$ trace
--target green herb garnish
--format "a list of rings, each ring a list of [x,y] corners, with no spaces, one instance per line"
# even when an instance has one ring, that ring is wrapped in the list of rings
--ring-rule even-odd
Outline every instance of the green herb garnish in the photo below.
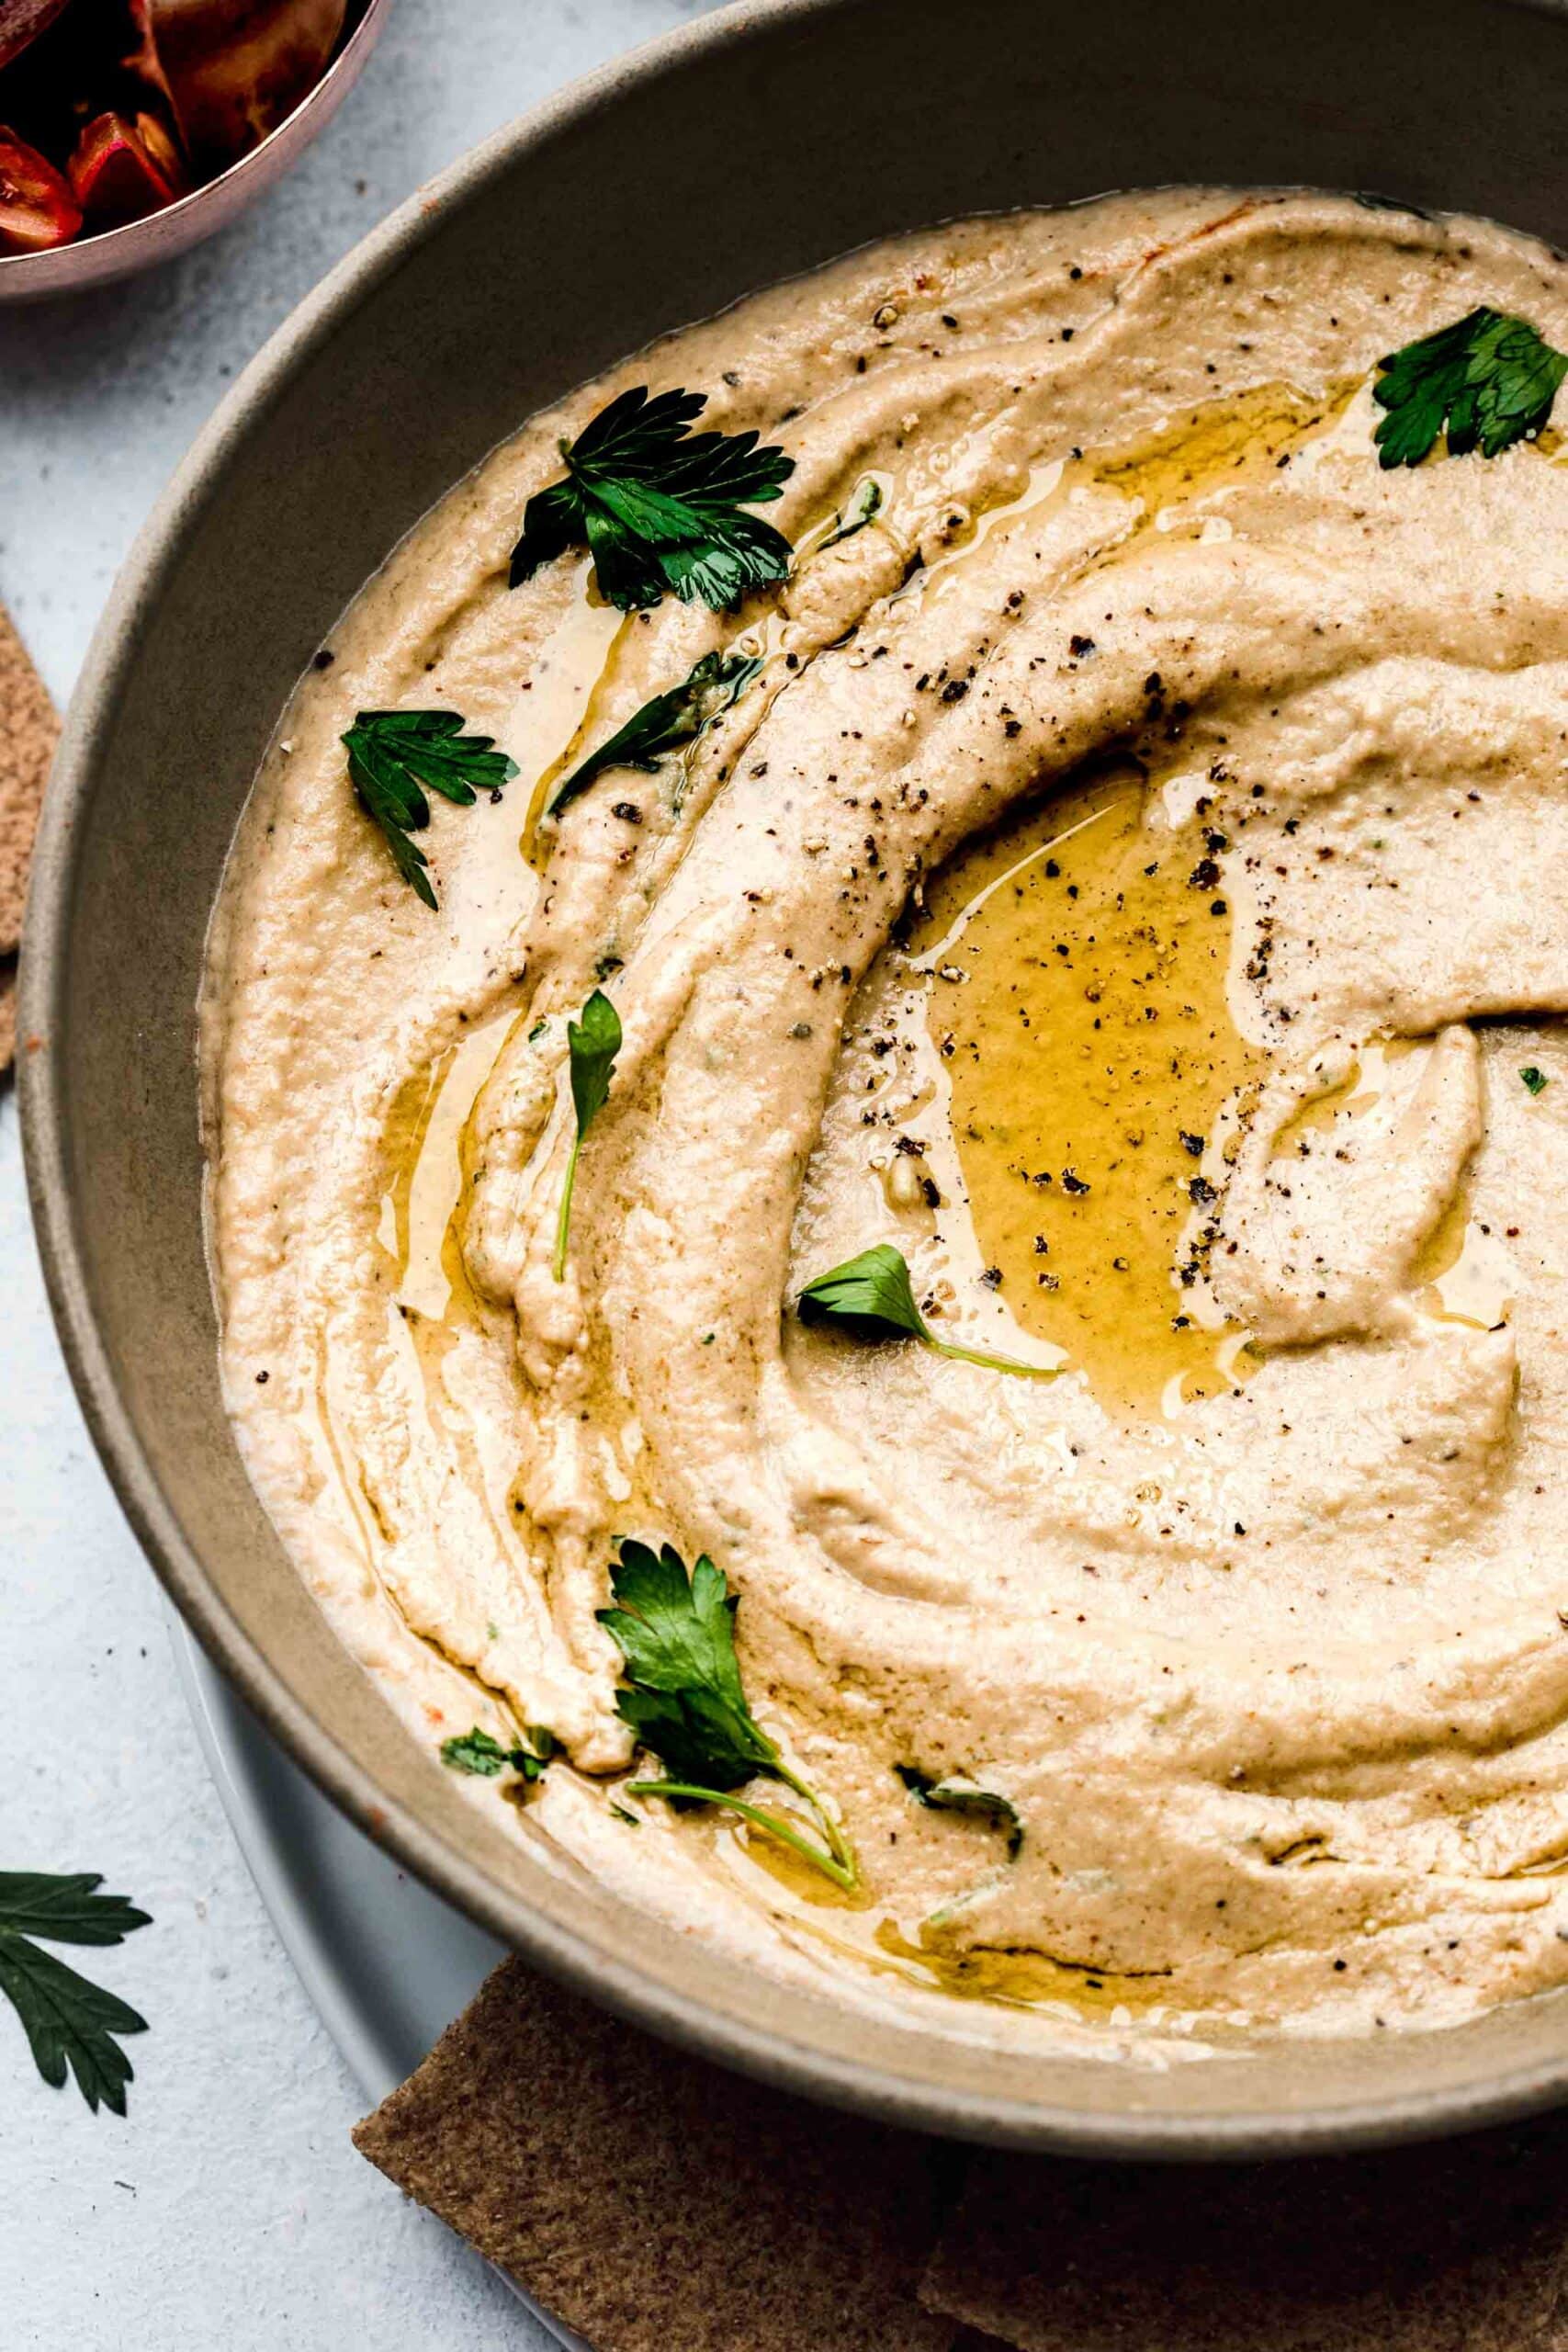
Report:
[[[126,2003],[93,1984],[29,1939],[101,1947],[119,1944],[130,1932],[150,1923],[149,1917],[120,1895],[100,1894],[101,1874],[0,1873],[0,1990],[9,1998],[25,2030],[39,2073],[53,2088],[64,2086],[68,2064],[87,2105],[95,2113],[101,2103],[121,2117],[126,2113],[125,2086],[134,2074],[114,2037],[146,2030],[146,2020]]]
[[[472,806],[480,790],[495,792],[518,773],[515,762],[494,748],[491,736],[465,733],[462,717],[446,710],[362,710],[342,740],[347,751],[350,777],[362,806],[382,831],[400,875],[433,910],[438,903],[427,873],[428,860],[410,835],[429,826],[431,813],[427,792],[434,792],[460,806]]]
[[[706,395],[676,390],[653,397],[641,386],[620,395],[592,420],[574,443],[560,445],[567,477],[529,499],[511,563],[510,584],[514,588],[570,546],[588,545],[600,591],[618,609],[655,606],[667,593],[718,609],[733,606],[746,591],[787,578],[793,550],[776,527],[741,509],[776,500],[795,464],[779,447],[760,447],[757,432],[692,434],[691,424],[706,405]]]
[[[627,1687],[617,1696],[617,1711],[639,1741],[666,1766],[670,1778],[629,1783],[627,1794],[722,1806],[785,1845],[847,1892],[859,1883],[853,1853],[819,1796],[793,1771],[747,1705],[734,1645],[734,1620],[739,1596],[728,1594],[725,1577],[706,1555],[700,1555],[689,1577],[681,1555],[668,1544],[658,1553],[641,1542],[624,1538],[610,1573],[615,1606],[597,1614],[622,1651]],[[793,1790],[810,1806],[827,1843],[815,1845],[786,1820],[738,1797],[734,1792],[758,1777],[773,1779]]]
[[[1529,1092],[1533,1096],[1539,1096],[1550,1083],[1549,1077],[1534,1065],[1521,1068],[1518,1071],[1518,1076]]]
[[[468,1734],[451,1736],[441,1743],[440,1752],[443,1762],[450,1768],[476,1776],[494,1779],[509,1767],[531,1785],[541,1780],[558,1746],[554,1736],[547,1727],[528,1725],[525,1736],[532,1747],[520,1742],[507,1748],[490,1734],[476,1724]]]
[[[572,1196],[581,1146],[589,1126],[606,1100],[615,1062],[623,1043],[622,1027],[615,1007],[602,990],[595,989],[584,1004],[580,1020],[568,1020],[568,1035],[570,1085],[575,1116],[575,1127],[558,1216],[553,1263],[554,1280],[564,1281]]]
[[[897,1765],[894,1771],[918,1804],[929,1809],[950,1811],[977,1815],[1006,1833],[1008,1858],[1015,1860],[1023,1842],[1024,1825],[1016,1806],[1005,1795],[987,1790],[961,1773],[935,1780],[913,1766]]]
[[[760,672],[763,663],[759,657],[711,652],[698,661],[682,684],[652,698],[563,780],[549,798],[545,814],[557,816],[605,770],[620,766],[655,773],[663,755],[694,742],[710,724],[736,701]]]
[[[910,1336],[947,1356],[987,1368],[1033,1377],[1055,1377],[1061,1367],[1035,1366],[942,1340],[931,1331],[915,1303],[908,1263],[897,1248],[884,1242],[807,1283],[798,1297],[797,1311],[806,1324],[831,1323],[869,1342]]]
[[[874,476],[867,475],[861,478],[845,506],[836,517],[834,526],[820,544],[819,553],[851,537],[868,526],[880,511],[884,502],[884,493],[880,483]]]
[[[1482,306],[1453,324],[1405,346],[1382,360],[1373,399],[1387,412],[1374,434],[1383,469],[1419,465],[1446,426],[1449,455],[1458,457],[1478,449],[1484,458],[1494,458],[1520,439],[1533,438],[1548,424],[1558,390],[1568,372],[1568,356],[1555,350],[1525,321]]]

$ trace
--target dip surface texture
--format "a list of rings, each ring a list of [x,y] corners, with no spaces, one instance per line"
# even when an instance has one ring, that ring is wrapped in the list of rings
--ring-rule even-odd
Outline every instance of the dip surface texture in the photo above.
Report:
[[[203,1007],[213,1238],[229,1399],[254,1480],[326,1613],[423,1742],[547,1725],[562,1747],[537,1788],[476,1779],[474,1795],[676,1921],[795,1979],[985,2034],[1168,2058],[1246,2028],[1328,2032],[1440,2023],[1568,1976],[1568,466],[1552,435],[1385,472],[1373,445],[1379,360],[1486,304],[1568,347],[1568,266],[1506,231],[1318,197],[1177,191],[953,227],[867,251],[670,340],[535,421],[452,492],[365,591],[284,719],[235,844]],[[618,613],[573,551],[506,585],[524,507],[610,397],[636,384],[705,391],[702,430],[755,428],[795,460],[772,519],[795,548],[789,582],[727,615],[675,602]],[[599,1619],[619,1537],[709,1554],[728,1578],[750,1706],[853,1844],[861,1883],[848,1894],[733,1814],[628,1796],[620,1652]],[[449,709],[515,759],[516,779],[422,831],[439,911],[406,888],[349,785],[341,737],[361,709]],[[880,1242],[902,1251],[930,1333],[1042,1377],[798,1319],[803,1284]],[[694,743],[544,808],[565,775],[714,651],[761,665]],[[566,1025],[599,985],[617,1007],[625,1043],[577,1165],[565,1279],[551,1265],[572,1125]],[[1007,1803],[921,1801],[946,1781]]]

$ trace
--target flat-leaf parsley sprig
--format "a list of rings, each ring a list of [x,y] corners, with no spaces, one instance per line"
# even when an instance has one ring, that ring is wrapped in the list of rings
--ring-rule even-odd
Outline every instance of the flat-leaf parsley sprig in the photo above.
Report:
[[[1483,458],[1495,458],[1518,440],[1536,437],[1549,423],[1558,390],[1568,372],[1568,356],[1551,346],[1529,322],[1481,306],[1455,323],[1404,346],[1382,360],[1372,397],[1386,413],[1374,435],[1383,469],[1416,466],[1427,457],[1446,427],[1448,454],[1458,458],[1479,448]]]
[[[546,813],[553,818],[588,788],[604,771],[618,767],[654,773],[665,756],[692,743],[739,698],[763,667],[760,656],[712,652],[701,657],[680,685],[650,698],[629,719],[566,776],[550,797]]]
[[[554,1735],[545,1726],[528,1725],[525,1739],[505,1747],[482,1727],[475,1725],[466,1734],[453,1736],[441,1743],[440,1752],[443,1762],[451,1769],[482,1778],[498,1778],[510,1767],[529,1787],[540,1781],[558,1748]]]
[[[52,2087],[63,2086],[68,2065],[90,2110],[102,2104],[122,2117],[126,2111],[125,2086],[134,2075],[115,2037],[147,2030],[146,2020],[134,2009],[42,1949],[35,1939],[101,1947],[116,1945],[151,1919],[124,1896],[100,1894],[101,1874],[0,1873],[0,1990],[10,2000],[25,2030],[39,2072]]]
[[[661,1760],[670,1777],[631,1782],[628,1794],[723,1806],[793,1850],[847,1893],[859,1884],[854,1854],[821,1798],[793,1770],[748,1707],[734,1646],[734,1620],[739,1596],[728,1594],[725,1575],[706,1555],[700,1555],[689,1577],[682,1556],[668,1543],[657,1554],[648,1544],[624,1539],[610,1574],[615,1606],[597,1614],[622,1651],[627,1687],[617,1694],[617,1711],[643,1746]],[[739,1798],[734,1792],[761,1776],[790,1787],[810,1807],[826,1842],[820,1847],[779,1815]]]
[[[564,1281],[575,1177],[582,1138],[607,1098],[614,1065],[623,1042],[622,1027],[613,1002],[597,988],[585,1001],[580,1020],[568,1020],[569,1071],[576,1123],[558,1209],[552,1272],[557,1282]]]
[[[351,779],[359,801],[384,833],[399,873],[432,910],[439,904],[427,873],[428,860],[411,835],[428,827],[432,811],[426,793],[433,792],[459,806],[473,806],[480,791],[496,792],[518,773],[515,762],[495,748],[491,736],[465,733],[466,720],[451,710],[360,710],[352,728],[343,735]]]
[[[786,579],[793,556],[789,542],[772,524],[742,509],[777,500],[795,463],[780,447],[760,446],[757,432],[692,434],[691,424],[706,405],[706,395],[678,389],[651,397],[642,386],[618,395],[571,444],[560,443],[567,476],[529,499],[511,562],[510,585],[514,588],[571,546],[588,546],[599,590],[621,610],[655,606],[666,593],[717,609],[732,607],[747,591]]]
[[[926,1322],[915,1302],[908,1263],[897,1248],[885,1242],[870,1248],[853,1259],[813,1279],[801,1291],[796,1308],[803,1323],[836,1325],[861,1340],[878,1341],[910,1336],[944,1355],[986,1368],[1037,1378],[1055,1378],[1062,1367],[1032,1365],[1009,1357],[975,1350],[938,1338]]]
[[[989,1790],[963,1774],[953,1774],[936,1779],[916,1767],[898,1764],[893,1770],[915,1802],[928,1810],[953,1812],[976,1817],[1005,1834],[1009,1861],[1016,1860],[1024,1840],[1024,1823],[1015,1804],[998,1792]]]

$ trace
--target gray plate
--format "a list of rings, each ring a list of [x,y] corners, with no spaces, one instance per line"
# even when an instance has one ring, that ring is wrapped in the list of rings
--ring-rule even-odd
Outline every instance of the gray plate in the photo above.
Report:
[[[219,1794],[269,1917],[329,2034],[369,2103],[378,2103],[416,2068],[446,2027],[467,2005],[506,1949],[428,1890],[350,1825],[272,1740],[171,1610],[171,1634],[181,1680]],[[527,2309],[568,2352],[592,2351],[507,2279]]]

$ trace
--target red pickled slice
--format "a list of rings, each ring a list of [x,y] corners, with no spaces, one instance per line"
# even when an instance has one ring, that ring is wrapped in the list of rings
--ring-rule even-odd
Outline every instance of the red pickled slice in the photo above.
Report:
[[[138,220],[171,203],[187,191],[188,184],[178,152],[164,125],[152,115],[140,111],[133,119],[114,111],[99,114],[85,128],[69,166],[71,186],[82,211],[96,229]]]
[[[128,64],[164,95],[188,154],[213,164],[225,164],[256,145],[290,113],[324,73],[342,32],[347,0],[130,0],[141,46]]]
[[[0,255],[49,250],[72,241],[82,226],[82,213],[68,180],[42,154],[0,125]]]
[[[0,0],[0,69],[12,62],[62,11],[67,0]]]

